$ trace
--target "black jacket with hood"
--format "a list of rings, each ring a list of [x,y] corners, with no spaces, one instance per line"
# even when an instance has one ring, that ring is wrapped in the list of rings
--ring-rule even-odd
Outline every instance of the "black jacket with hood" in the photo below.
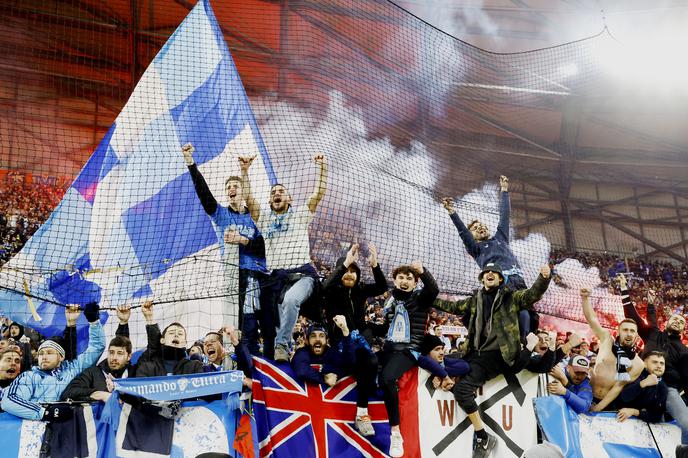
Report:
[[[351,264],[357,275],[357,280],[352,288],[345,287],[342,283],[342,277],[348,270],[344,265],[345,256],[337,260],[336,267],[322,285],[329,331],[329,337],[332,345],[342,339],[341,330],[333,323],[333,316],[342,315],[346,318],[347,325],[350,331],[357,330],[370,341],[372,337],[372,332],[367,332],[368,326],[365,318],[367,313],[367,299],[373,297],[384,294],[388,288],[384,273],[378,265],[372,269],[375,282],[371,284],[360,282],[361,272],[356,262]]]

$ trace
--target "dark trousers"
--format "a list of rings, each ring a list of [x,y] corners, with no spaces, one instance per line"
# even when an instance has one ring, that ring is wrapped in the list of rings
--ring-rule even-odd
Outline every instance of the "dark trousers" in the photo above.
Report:
[[[370,396],[375,392],[375,385],[378,369],[378,359],[376,355],[365,348],[361,347],[356,349],[355,354],[355,364],[353,370],[353,375],[357,382],[357,407],[367,408]]]
[[[262,320],[262,308],[254,313],[244,313],[244,307],[248,285],[248,278],[250,276],[257,280],[259,284],[262,284],[263,279],[268,277],[264,274],[246,269],[239,269],[239,328],[242,333],[241,343],[247,347],[251,355],[256,356],[260,356],[259,341],[259,334],[258,330]],[[257,295],[261,296],[261,291],[253,291]]]
[[[453,388],[453,392],[456,400],[459,405],[468,415],[478,411],[478,406],[476,402],[476,391],[488,381],[499,375],[509,371],[509,367],[504,361],[499,350],[494,351],[470,352],[464,359],[470,364],[470,370]]]
[[[380,381],[381,387],[383,391],[385,406],[388,414],[390,426],[397,426],[400,424],[399,411],[398,379],[407,371],[417,364],[415,357],[408,350],[398,351],[385,350],[382,355],[383,365]]]

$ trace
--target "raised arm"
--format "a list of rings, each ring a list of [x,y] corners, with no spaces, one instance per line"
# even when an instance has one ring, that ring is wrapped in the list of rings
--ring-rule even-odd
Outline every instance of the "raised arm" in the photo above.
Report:
[[[63,336],[65,344],[64,348],[65,350],[65,361],[71,361],[76,359],[77,355],[77,320],[81,314],[81,310],[77,304],[67,304],[65,307],[66,326],[64,330]]]
[[[358,261],[359,255],[359,244],[354,242],[347,253],[344,261],[341,265],[337,266],[323,282],[322,287],[324,292],[328,292],[339,285],[343,276],[351,264]]]
[[[411,267],[415,269],[420,275],[420,278],[423,282],[423,287],[419,296],[419,303],[424,308],[428,309],[433,306],[435,300],[439,293],[439,288],[432,274],[426,269],[425,269],[420,261],[415,261],[411,263]]]
[[[310,212],[315,213],[318,205],[324,196],[326,191],[327,177],[327,171],[328,173],[326,158],[324,154],[318,154],[314,156],[314,161],[320,167],[318,180],[312,195],[308,198],[306,203]]]
[[[368,297],[374,297],[383,294],[388,288],[387,282],[384,274],[378,263],[378,258],[377,249],[374,244],[370,243],[368,246],[370,254],[369,263],[373,273],[374,280],[374,284],[363,284],[363,292]]]
[[[509,240],[510,207],[510,201],[508,191],[509,179],[503,175],[500,178],[500,218],[497,229],[497,233],[501,235],[508,243]]]
[[[610,337],[610,333],[601,326],[590,302],[590,290],[586,288],[582,288],[580,291],[583,312],[587,322],[595,335],[601,343],[605,340]]]
[[[194,161],[193,157],[194,147],[190,144],[185,144],[182,148],[182,152],[186,164],[189,170],[195,190],[203,207],[205,212],[209,215],[215,214],[218,204],[211,192],[206,182]]]
[[[513,293],[513,297],[514,303],[518,305],[521,309],[526,309],[531,310],[536,302],[540,300],[546,291],[551,280],[551,269],[547,264],[540,267],[540,274],[536,280],[530,288],[525,290],[518,290]]]
[[[89,322],[89,340],[88,345],[85,351],[79,355],[73,363],[78,374],[87,368],[95,365],[105,349],[105,335],[103,327],[99,320],[99,307],[97,303],[94,302],[84,305],[84,315]]]
[[[442,201],[444,207],[449,214],[452,221],[457,229],[459,235],[463,242],[468,253],[475,259],[478,255],[478,245],[473,237],[471,233],[460,218],[454,207],[453,199],[445,198]]]
[[[130,318],[131,312],[131,308],[130,304],[125,304],[117,306],[116,311],[119,322],[118,328],[116,330],[115,335],[129,338],[130,336],[128,322]]]
[[[249,169],[256,156],[239,156],[238,161],[239,159],[241,173],[243,192],[247,207],[252,218],[257,225],[260,217],[260,205],[252,193],[249,173]]]
[[[647,295],[647,327],[653,330],[659,330],[657,319],[656,306],[656,292],[653,290],[648,290]],[[638,323],[644,323],[641,319]]]
[[[146,322],[147,342],[146,359],[150,359],[154,356],[160,354],[162,351],[162,345],[160,341],[161,337],[162,337],[160,329],[153,317],[153,304],[152,300],[147,300],[142,304],[141,309],[142,313]]]

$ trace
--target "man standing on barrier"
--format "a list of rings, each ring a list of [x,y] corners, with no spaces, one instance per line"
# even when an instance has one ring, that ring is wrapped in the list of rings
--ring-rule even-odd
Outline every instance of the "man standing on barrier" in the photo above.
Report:
[[[382,367],[380,382],[391,429],[390,456],[395,457],[404,456],[403,439],[400,428],[399,399],[398,379],[407,371],[416,365],[424,335],[428,312],[440,291],[432,275],[418,260],[409,265],[402,265],[393,270],[394,287],[390,297],[385,304],[385,316],[389,326],[386,343],[381,355]],[[423,289],[416,289],[419,278],[423,283]]]
[[[224,263],[224,273],[227,289],[226,308],[223,312],[223,325],[235,325],[229,321],[238,309],[239,319],[239,327],[243,332],[242,340],[252,355],[259,355],[258,318],[260,311],[260,281],[266,273],[264,240],[251,217],[248,209],[244,204],[244,197],[250,195],[244,188],[249,182],[238,176],[229,176],[224,183],[229,206],[225,207],[218,204],[193,159],[194,147],[190,144],[186,144],[181,149],[197,194],[205,212],[210,216],[217,235]],[[253,157],[246,158],[240,157],[239,161],[242,174],[246,173]]]
[[[324,154],[316,154],[312,160],[320,167],[315,189],[304,205],[294,208],[292,204],[292,198],[285,186],[277,183],[270,188],[269,210],[261,210],[260,206],[251,193],[248,171],[250,161],[242,169],[247,205],[252,217],[265,239],[267,266],[271,273],[270,277],[265,280],[261,299],[263,318],[266,322],[264,328],[264,355],[279,362],[289,362],[289,346],[292,336],[292,331],[297,321],[301,307],[310,299],[319,284],[318,274],[311,261],[308,229],[313,219],[318,206],[325,194],[327,179],[327,163]],[[279,322],[278,326],[270,325],[270,320]]]
[[[351,334],[355,351],[355,362],[353,366],[353,373],[357,382],[357,413],[355,423],[357,429],[363,436],[371,436],[375,434],[368,411],[369,398],[375,392],[378,369],[378,358],[370,348],[373,341],[373,331],[366,321],[367,299],[385,293],[388,288],[384,274],[378,263],[377,250],[373,244],[369,244],[370,257],[369,262],[374,278],[374,284],[361,282],[361,271],[357,264],[360,247],[355,242],[345,256],[337,260],[335,268],[322,285],[325,299],[325,309],[328,321],[330,345],[338,349],[343,336],[341,330],[332,318],[340,315],[344,317]]]
[[[530,289],[511,290],[505,283],[500,266],[495,263],[486,263],[478,277],[483,286],[478,292],[464,300],[456,302],[438,301],[435,306],[450,313],[463,316],[468,324],[468,349],[465,358],[470,366],[470,372],[454,386],[453,391],[458,404],[466,413],[474,428],[476,439],[472,457],[488,457],[497,442],[496,437],[485,431],[476,400],[476,391],[488,381],[501,374],[513,372],[513,368],[518,362],[521,351],[521,340],[519,332],[519,311],[530,309],[545,293],[550,281],[550,268],[546,265],[541,267],[539,276]]]

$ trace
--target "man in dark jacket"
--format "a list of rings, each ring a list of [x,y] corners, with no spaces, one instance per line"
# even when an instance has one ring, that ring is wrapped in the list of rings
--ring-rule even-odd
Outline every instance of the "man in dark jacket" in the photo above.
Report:
[[[476,402],[476,390],[496,376],[513,371],[513,367],[518,363],[521,352],[521,342],[518,319],[520,311],[532,309],[535,303],[543,296],[550,282],[550,266],[541,267],[539,276],[531,288],[514,291],[505,285],[500,266],[494,263],[486,263],[478,278],[483,286],[478,292],[464,300],[456,302],[437,301],[436,306],[450,313],[461,315],[468,324],[467,351],[465,358],[471,366],[470,372],[455,385],[453,389],[457,402],[466,412],[477,434],[473,457],[488,456],[496,444],[496,438],[485,431]]]
[[[306,346],[297,350],[292,359],[291,364],[297,379],[302,382],[320,384],[324,384],[330,387],[334,386],[339,379],[347,374],[354,361],[354,353],[349,331],[344,317],[340,315],[333,317],[335,324],[342,334],[342,351],[332,347],[327,344],[328,333],[325,327],[317,322],[308,327],[306,338]]]
[[[139,360],[136,367],[136,377],[148,377],[200,373],[204,372],[202,362],[187,359],[186,350],[187,338],[185,328],[179,323],[173,323],[167,326],[161,334],[159,326],[153,318],[153,303],[149,300],[142,305],[141,309],[145,319],[148,342],[147,348]]]
[[[639,377],[633,382],[625,386],[620,394],[618,403],[620,407],[617,417],[618,421],[622,422],[631,417],[636,417],[644,421],[652,423],[661,422],[666,409],[666,404],[668,389],[662,378],[665,373],[665,357],[663,353],[655,350],[645,354],[644,362],[645,368]]]
[[[352,369],[357,382],[357,412],[355,424],[360,433],[365,436],[375,435],[368,411],[369,396],[374,392],[378,368],[378,360],[370,345],[373,340],[373,332],[366,320],[368,298],[383,294],[387,289],[386,279],[378,263],[376,246],[369,244],[370,258],[369,260],[375,282],[371,284],[361,282],[361,272],[356,262],[359,256],[359,244],[353,244],[345,257],[339,259],[334,270],[323,283],[323,291],[325,298],[325,308],[328,319],[329,342],[332,347],[338,348],[342,338],[342,332],[332,318],[336,316],[343,316],[350,331],[355,350],[355,363]]]
[[[385,317],[389,327],[382,359],[383,363],[380,380],[391,429],[390,456],[401,457],[404,453],[402,436],[400,430],[398,380],[405,372],[417,364],[417,358],[424,335],[428,312],[439,292],[438,286],[430,273],[418,260],[409,265],[400,266],[393,270],[394,286],[391,295],[385,305]],[[418,290],[416,288],[419,278],[423,283],[423,288]]]
[[[126,305],[117,307],[117,315],[119,319],[119,325],[116,331],[116,336],[110,341],[107,351],[107,358],[95,366],[87,368],[68,385],[60,397],[61,401],[71,400],[78,402],[87,402],[98,401],[107,402],[114,388],[113,379],[125,378],[134,376],[134,369],[130,362],[132,354],[132,345],[129,336],[128,322],[131,311],[130,306]]]
[[[681,397],[680,393],[684,388],[681,375],[682,361],[688,359],[688,349],[682,342],[681,337],[685,328],[686,321],[682,314],[673,314],[667,321],[663,332],[659,329],[655,307],[656,293],[649,289],[647,293],[647,321],[641,318],[630,299],[626,279],[622,274],[617,277],[620,285],[625,317],[632,319],[638,324],[638,335],[645,341],[644,354],[654,351],[665,353],[665,368],[663,380],[667,387],[666,411],[676,420],[682,431],[682,444],[688,444],[688,407]]]
[[[125,378],[134,376],[133,368],[130,363],[132,352],[131,341],[126,337],[118,335],[110,341],[107,351],[107,358],[97,365],[89,368],[83,372],[69,384],[61,396],[62,401],[70,400],[78,402],[89,402],[98,401],[107,402],[114,388],[113,379]]]

